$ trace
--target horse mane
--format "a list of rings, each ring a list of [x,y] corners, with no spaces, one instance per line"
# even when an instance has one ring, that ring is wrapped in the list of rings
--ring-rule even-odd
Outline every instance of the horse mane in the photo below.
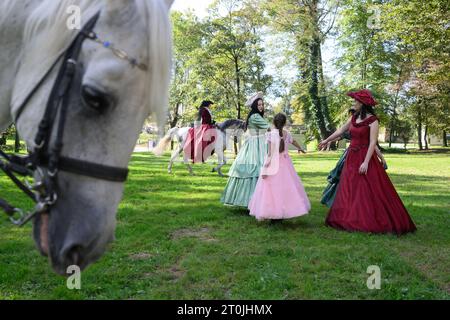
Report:
[[[101,9],[105,2],[104,0],[43,0],[27,19],[24,33],[22,50],[25,58],[21,62],[22,66],[17,77],[13,94],[13,107],[17,107],[61,54],[70,44],[77,34],[79,30],[69,30],[66,26],[68,15],[66,11],[68,6],[75,5],[80,7],[82,14],[82,24],[84,24]],[[148,110],[155,114],[158,123],[165,123],[166,109],[168,105],[168,89],[170,77],[171,55],[171,29],[166,6],[164,0],[134,0],[137,11],[146,25],[148,47],[147,51],[148,61],[144,61],[149,67],[148,76],[146,85],[148,96]],[[11,10],[12,4],[16,1],[3,1],[0,10]]]
[[[15,4],[16,5],[15,1],[3,1],[1,2],[0,3],[0,28],[3,29],[3,25],[5,21],[5,20],[10,14]]]
[[[226,130],[232,126],[236,126],[240,129],[245,130],[245,121],[237,119],[230,119],[216,125],[218,126],[218,127],[221,131],[225,131]]]

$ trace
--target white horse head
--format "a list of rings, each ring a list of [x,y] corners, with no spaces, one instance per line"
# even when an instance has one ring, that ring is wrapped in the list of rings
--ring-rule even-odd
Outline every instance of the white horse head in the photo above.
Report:
[[[74,82],[70,90],[71,98],[65,126],[62,156],[115,167],[127,167],[135,144],[144,122],[153,113],[161,126],[165,122],[171,55],[170,26],[168,12],[173,0],[131,0],[127,1],[109,0],[27,0],[34,8],[27,17],[20,52],[14,53],[17,57],[17,68],[14,79],[2,83],[2,60],[0,56],[0,87],[13,86],[3,91],[10,94],[10,119],[17,119],[20,105],[50,67],[76,36],[78,30],[69,30],[66,25],[68,17],[67,8],[74,4],[81,9],[82,24],[86,22],[100,10],[100,16],[94,29],[98,36],[147,66],[147,71],[134,67],[127,61],[119,58],[109,49],[93,41],[86,40],[83,45]],[[110,182],[60,171],[57,178],[58,199],[50,211],[47,219],[41,216],[36,217],[34,224],[35,241],[43,254],[49,255],[54,269],[62,275],[68,266],[74,264],[84,268],[102,255],[108,242],[113,240],[116,221],[116,212],[123,193],[123,183]],[[21,136],[27,143],[30,149],[34,148],[34,138],[58,69],[58,65],[21,112],[16,125]],[[23,10],[23,4],[9,5],[8,12]],[[8,28],[8,18],[0,18],[0,27]],[[0,103],[0,118],[5,116]],[[0,40],[0,55],[3,49]],[[22,1],[9,1],[14,4]]]

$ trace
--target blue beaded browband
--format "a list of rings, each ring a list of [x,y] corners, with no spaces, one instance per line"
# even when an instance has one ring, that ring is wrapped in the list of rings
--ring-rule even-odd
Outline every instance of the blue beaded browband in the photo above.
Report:
[[[123,60],[125,60],[129,62],[132,66],[132,67],[136,67],[144,71],[148,71],[148,67],[145,63],[140,63],[137,59],[129,56],[128,53],[123,50],[118,49],[114,47],[114,45],[110,42],[101,40],[95,32],[92,31],[87,34],[85,34],[86,37],[100,44],[104,47],[110,50],[117,57]]]

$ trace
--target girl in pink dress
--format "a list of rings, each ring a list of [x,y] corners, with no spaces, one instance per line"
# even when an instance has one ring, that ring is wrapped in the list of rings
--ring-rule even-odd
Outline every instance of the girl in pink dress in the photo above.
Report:
[[[291,159],[288,153],[288,145],[292,144],[297,147],[299,152],[306,153],[292,137],[288,131],[283,129],[286,123],[286,116],[280,113],[275,116],[274,121],[274,125],[276,129],[266,134],[268,145],[268,153],[253,195],[249,204],[250,215],[254,216],[258,220],[277,220],[293,218],[307,214],[311,208],[309,200],[300,179],[295,170]]]

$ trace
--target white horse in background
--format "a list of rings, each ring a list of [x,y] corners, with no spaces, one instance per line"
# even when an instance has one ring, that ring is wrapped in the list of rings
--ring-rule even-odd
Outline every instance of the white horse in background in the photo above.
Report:
[[[100,15],[94,30],[102,40],[112,43],[120,52],[94,41],[86,40],[83,44],[76,69],[75,77],[70,88],[70,97],[63,141],[62,156],[115,167],[127,167],[140,131],[146,118],[152,113],[160,125],[165,124],[171,59],[171,30],[169,18],[169,9],[173,0],[14,0],[0,1],[0,132],[16,121],[19,109],[28,95],[36,88],[36,92],[26,104],[16,124],[18,131],[31,151],[35,148],[34,139],[61,62],[51,68],[79,32],[68,28],[69,8],[74,5],[81,9],[81,21],[83,25],[100,10]],[[47,213],[36,216],[34,220],[34,238],[42,254],[48,255],[53,268],[60,274],[65,274],[69,265],[77,265],[83,269],[102,255],[108,243],[114,239],[117,209],[123,194],[124,183],[107,181],[66,172],[59,172],[56,180],[58,199]],[[142,70],[123,58],[123,51],[149,68]],[[43,76],[50,70],[48,77]]]
[[[229,144],[231,138],[237,138],[239,142],[245,131],[245,121],[234,119],[223,122],[217,125],[215,137],[217,137],[213,143],[213,148],[217,156],[218,162],[216,167],[212,169],[212,172],[218,172],[219,176],[223,176],[221,169],[227,162],[224,152]],[[168,167],[168,172],[172,173],[173,164],[178,160],[180,155],[183,154],[183,162],[187,167],[190,174],[193,174],[193,169],[191,163],[191,159],[184,153],[184,149],[187,139],[189,131],[192,127],[184,127],[180,128],[176,127],[169,130],[167,134],[152,151],[156,156],[161,156],[171,143],[173,141],[177,141],[178,143],[177,147],[172,152]]]

